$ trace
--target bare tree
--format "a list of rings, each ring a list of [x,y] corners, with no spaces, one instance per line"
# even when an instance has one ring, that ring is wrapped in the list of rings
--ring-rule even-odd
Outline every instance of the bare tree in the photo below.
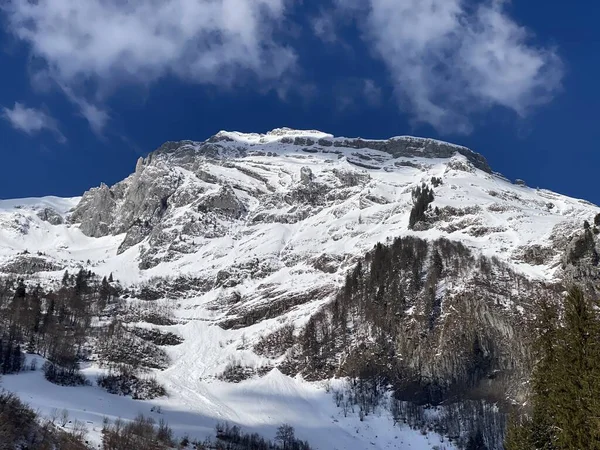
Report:
[[[54,425],[59,417],[59,412],[57,408],[53,408],[50,413],[49,418],[50,421],[52,425]]]
[[[60,426],[64,428],[67,424],[69,420],[69,414],[67,409],[63,409],[60,414]]]
[[[280,444],[284,450],[291,449],[294,443],[295,439],[295,433],[294,429],[291,425],[287,424],[282,424],[277,430],[275,441],[280,443]]]
[[[77,420],[76,419],[73,423],[73,427],[71,431],[71,435],[75,437],[78,440],[83,440],[86,435],[87,435],[88,431],[86,426],[84,422]]]

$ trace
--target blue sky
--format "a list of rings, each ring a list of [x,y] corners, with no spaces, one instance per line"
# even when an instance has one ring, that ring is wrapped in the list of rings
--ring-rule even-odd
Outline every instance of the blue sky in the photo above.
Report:
[[[597,108],[600,103],[600,31],[596,23],[600,13],[598,2],[583,0],[574,8],[557,1],[381,0],[325,0],[317,3],[297,0],[133,0],[129,2],[114,0],[8,0],[0,5],[0,151],[1,157],[0,198],[49,195],[73,196],[101,182],[113,184],[131,173],[138,158],[168,140],[190,139],[203,140],[222,129],[261,132],[282,126],[317,129],[338,135],[380,138],[408,134],[432,137],[466,145],[487,157],[493,168],[511,178],[524,178],[526,183],[600,203],[600,193],[595,187],[600,156],[596,148],[600,137]]]

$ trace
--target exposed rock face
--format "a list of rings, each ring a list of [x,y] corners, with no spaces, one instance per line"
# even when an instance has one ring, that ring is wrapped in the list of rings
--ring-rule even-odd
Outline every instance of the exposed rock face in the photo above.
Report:
[[[91,189],[84,194],[81,201],[70,217],[71,221],[80,224],[81,231],[88,236],[93,237],[100,237],[108,235],[112,232],[112,225],[114,221],[116,203],[113,191],[106,185],[102,183],[100,187]]]
[[[212,211],[234,219],[239,219],[246,211],[244,204],[238,199],[233,189],[229,186],[223,186],[218,192],[209,195],[202,199],[198,205],[198,210],[204,213]]]
[[[40,219],[49,223],[53,225],[59,225],[64,223],[63,217],[57,213],[54,209],[47,207],[38,212],[37,215]]]
[[[358,148],[367,148],[382,151],[390,154],[395,157],[415,157],[438,158],[449,158],[458,153],[464,156],[477,168],[486,172],[491,173],[491,169],[485,158],[481,155],[467,148],[454,145],[430,139],[417,138],[411,137],[400,137],[384,141],[363,140],[361,139],[336,141],[332,144],[337,147]]]
[[[152,231],[152,229],[149,222],[147,221],[136,220],[129,228],[126,235],[124,239],[120,245],[117,253],[120,254],[129,248],[139,243],[145,239]]]
[[[0,269],[3,272],[14,274],[28,275],[40,272],[45,272],[63,270],[64,266],[42,257],[29,255],[20,255],[3,265]]]
[[[104,185],[86,192],[70,217],[71,223],[78,224],[84,234],[94,237],[125,234],[118,250],[119,254],[141,243],[139,267],[146,269],[154,267],[162,261],[173,261],[186,254],[194,252],[206,240],[225,236],[234,222],[245,221],[255,225],[271,223],[290,224],[299,223],[326,210],[338,217],[346,209],[333,207],[356,198],[359,209],[367,209],[375,205],[394,205],[395,199],[387,195],[374,195],[369,192],[369,187],[378,185],[372,174],[382,170],[388,172],[416,171],[437,173],[428,161],[445,160],[444,177],[451,179],[462,173],[474,175],[478,169],[491,177],[492,171],[483,157],[466,148],[429,139],[399,137],[383,141],[337,138],[321,133],[279,129],[263,135],[221,132],[202,143],[189,141],[167,142],[146,158],[138,160],[135,171],[130,177],[111,187]],[[511,226],[490,226],[482,219],[480,205],[468,205],[464,207],[445,206],[420,226],[419,230],[438,228],[449,234],[459,232],[476,239],[497,234],[498,240],[511,231]],[[547,265],[553,263],[558,254],[527,244],[513,256],[527,263]],[[521,202],[520,194],[510,191],[501,192],[488,190],[498,200],[487,207],[492,214],[508,215],[517,210],[510,202]],[[280,164],[285,159],[292,161],[323,161],[316,172],[314,163],[294,166],[295,174]],[[451,216],[447,211],[469,211]],[[549,203],[544,199],[536,203],[542,206]],[[424,175],[427,182],[432,177]]]
[[[310,184],[312,182],[314,177],[312,172],[310,168],[308,167],[302,167],[301,170],[300,174],[301,178],[301,182],[306,185]]]
[[[118,220],[116,224],[116,233],[127,231],[132,224],[139,221],[157,224],[168,208],[169,199],[175,192],[180,182],[180,176],[177,170],[159,162],[158,164],[144,165],[141,171],[134,173],[130,180],[119,208]]]
[[[119,249],[119,253],[140,242],[150,234],[153,229],[160,221],[169,206],[169,199],[175,192],[180,181],[177,171],[160,162],[156,164],[148,164],[138,161],[136,172],[125,180],[110,188],[104,184],[85,193],[80,203],[70,216],[70,222],[79,223],[82,233],[92,237],[100,237],[112,234],[127,233]]]
[[[520,257],[525,263],[535,266],[540,265],[549,264],[554,257],[556,256],[557,252],[556,250],[550,247],[545,247],[535,244],[534,245],[526,246],[522,248],[518,249],[515,256],[518,258]]]
[[[226,133],[220,133],[203,143],[195,143],[191,141],[167,142],[146,158],[138,160],[135,173],[122,182],[110,188],[104,184],[85,193],[80,203],[70,216],[71,222],[80,224],[81,231],[88,236],[95,237],[127,233],[119,249],[119,253],[141,242],[155,232],[173,201],[179,206],[194,204],[200,212],[218,214],[234,219],[240,219],[248,209],[237,196],[231,185],[221,186],[216,193],[209,185],[220,184],[217,178],[202,169],[203,161],[219,161],[225,158],[232,159],[246,157],[254,146],[230,145],[236,141]],[[403,137],[382,141],[338,139],[314,139],[298,136],[292,139],[287,138],[293,130],[280,129],[272,131],[271,136],[281,136],[280,141],[295,146],[314,148],[314,152],[325,151],[330,148],[377,150],[378,154],[351,153],[353,163],[362,167],[372,167],[388,158],[408,157],[449,158],[456,154],[464,155],[472,165],[487,172],[492,172],[483,157],[465,148],[428,139]],[[302,167],[300,173],[300,185],[286,200],[293,204],[299,202],[311,205],[321,204],[327,189],[315,181],[310,167]],[[368,182],[368,175],[349,172],[335,171],[336,175],[345,186],[355,186]],[[197,182],[192,185],[184,185],[182,169],[195,173]],[[237,169],[247,175],[256,177],[255,173],[243,166]]]
[[[600,298],[600,238],[592,229],[588,228],[582,230],[570,240],[562,257],[562,276],[567,284],[576,283],[582,285],[587,292],[597,298]]]

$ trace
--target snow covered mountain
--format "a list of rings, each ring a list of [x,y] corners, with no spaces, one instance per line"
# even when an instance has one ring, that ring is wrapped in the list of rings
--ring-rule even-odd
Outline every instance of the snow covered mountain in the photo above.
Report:
[[[2,227],[1,266],[3,272],[37,273],[44,278],[55,277],[66,269],[86,265],[103,275],[111,272],[126,285],[158,277],[192,276],[206,281],[201,290],[230,285],[249,290],[285,277],[300,291],[307,286],[329,285],[376,243],[409,234],[431,239],[443,237],[459,241],[481,253],[498,257],[532,277],[549,279],[555,276],[564,246],[585,220],[592,220],[599,208],[585,201],[513,183],[492,172],[483,157],[465,148],[427,139],[401,137],[383,141],[337,138],[320,132],[277,129],[265,135],[222,132],[203,143],[185,141],[165,144],[145,159],[140,158],[133,174],[113,187],[102,185],[87,192],[80,198],[52,198],[9,200],[0,202]],[[433,205],[445,211],[435,223],[421,231],[407,230],[414,186],[431,182],[432,178],[440,178]],[[22,257],[23,251],[44,255]]]
[[[600,208],[585,201],[511,182],[493,171],[482,156],[466,148],[429,139],[398,137],[383,141],[342,138],[316,131],[280,129],[264,134],[221,132],[204,142],[170,142],[138,161],[134,173],[112,187],[101,185],[76,198],[65,199],[52,197],[0,201],[0,272],[8,276],[27,276],[28,283],[57,288],[66,269],[72,273],[84,268],[102,276],[113,275],[123,289],[120,301],[143,308],[157,304],[172,323],[158,328],[180,335],[183,343],[166,349],[170,361],[166,369],[153,371],[170,396],[145,402],[112,396],[95,387],[55,388],[36,373],[6,376],[2,383],[43,411],[65,407],[97,429],[104,415],[130,416],[159,404],[177,433],[199,436],[208,435],[216,420],[227,420],[270,435],[282,421],[294,425],[299,435],[321,449],[390,448],[428,448],[442,445],[438,437],[398,427],[385,412],[365,420],[336,407],[325,376],[308,373],[293,336],[284,352],[272,353],[257,350],[267,337],[292,324],[297,339],[314,316],[337,297],[348,273],[380,242],[392,246],[395,238],[416,238],[443,254],[445,270],[433,293],[437,310],[424,339],[435,351],[429,356],[407,343],[397,344],[406,359],[409,355],[428,377],[459,377],[453,367],[469,359],[444,360],[457,349],[443,347],[464,326],[455,321],[456,300],[481,284],[479,261],[490,261],[491,284],[482,291],[496,302],[494,307],[487,305],[472,334],[496,360],[487,369],[495,373],[522,363],[520,357],[507,353],[527,309],[522,284],[550,286],[573,274],[570,257],[587,221],[593,222]],[[468,254],[460,269],[452,269],[438,242],[460,243]],[[423,213],[409,224],[416,202],[416,188],[425,185],[434,192]],[[424,287],[414,288],[415,301],[406,303],[406,325],[426,306]],[[353,342],[372,339],[372,329],[360,333],[352,327]],[[427,279],[433,263],[429,256],[422,263],[422,280]],[[239,369],[243,372],[239,384],[222,374]],[[89,377],[101,370],[93,361],[84,371]],[[68,389],[81,389],[81,396],[70,397]],[[483,327],[494,328],[494,335],[478,330]],[[506,388],[518,396],[519,387]],[[343,349],[336,349],[336,357],[342,358]]]

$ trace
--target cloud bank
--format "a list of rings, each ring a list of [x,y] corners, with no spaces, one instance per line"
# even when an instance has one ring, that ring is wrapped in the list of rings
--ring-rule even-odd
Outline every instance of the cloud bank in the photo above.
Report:
[[[11,33],[28,45],[38,69],[33,78],[53,80],[76,106],[96,133],[101,133],[110,118],[102,106],[105,98],[116,88],[128,83],[147,85],[169,76],[193,83],[231,87],[252,83],[282,89],[290,83],[289,75],[299,66],[298,55],[285,31],[298,0],[12,0],[1,6]],[[331,8],[327,11],[326,2],[304,32],[312,33],[332,46],[347,47],[343,34],[337,29],[340,23],[352,23],[354,36],[359,35],[373,56],[383,62],[400,108],[417,123],[430,124],[442,133],[469,133],[474,115],[498,106],[514,111],[518,116],[525,116],[534,108],[551,100],[561,86],[562,70],[560,59],[553,49],[537,46],[530,32],[509,16],[506,0],[484,0],[476,3],[469,0],[329,0]],[[367,101],[391,86],[371,83],[364,88]]]

